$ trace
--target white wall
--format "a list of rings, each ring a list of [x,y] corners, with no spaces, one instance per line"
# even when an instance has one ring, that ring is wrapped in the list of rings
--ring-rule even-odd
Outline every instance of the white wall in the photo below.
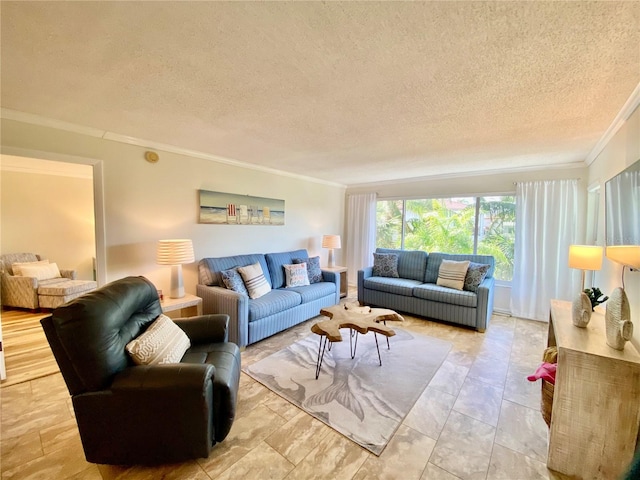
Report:
[[[62,154],[101,160],[103,165],[105,216],[107,282],[129,275],[145,275],[159,288],[169,290],[170,269],[155,264],[156,240],[170,238],[192,238],[197,260],[204,257],[248,253],[283,251],[306,247],[311,255],[320,254],[325,264],[327,252],[319,247],[323,233],[342,233],[344,210],[344,187],[220,163],[209,160],[159,151],[160,159],[155,165],[144,161],[145,148],[66,131],[2,119],[2,146]],[[198,189],[285,199],[286,224],[282,226],[238,226],[198,224]],[[185,290],[194,294],[197,281],[197,263],[183,266]],[[341,262],[341,250],[336,250],[336,263]]]
[[[404,198],[420,198],[444,196],[450,197],[463,196],[477,196],[497,194],[515,194],[515,183],[520,182],[540,180],[553,180],[578,178],[582,204],[586,203],[587,168],[580,164],[574,168],[546,168],[542,170],[525,170],[518,172],[497,174],[493,173],[477,174],[453,177],[442,177],[420,180],[415,180],[399,183],[383,183],[358,187],[347,188],[347,195],[357,193],[376,192],[379,199]],[[494,300],[494,310],[503,313],[510,313],[510,285],[497,285]],[[581,223],[580,230],[585,230]]]
[[[640,159],[640,107],[633,112],[589,167],[588,176],[590,185],[598,183],[600,187],[600,202],[597,235],[599,245],[605,245],[605,182],[636,161]],[[631,272],[627,269],[625,275],[625,290],[630,302],[632,320],[634,324],[634,345],[640,349],[640,271]],[[605,294],[611,293],[614,288],[621,286],[622,266],[609,260],[605,259],[601,271],[595,272],[594,285],[598,286]]]
[[[92,280],[94,276],[93,271],[93,259],[95,255],[95,247],[93,201],[93,185],[91,179],[9,171],[3,171],[1,175],[1,221],[0,249],[2,253],[30,252],[39,254],[56,263],[60,269],[73,269],[77,271],[78,279]]]

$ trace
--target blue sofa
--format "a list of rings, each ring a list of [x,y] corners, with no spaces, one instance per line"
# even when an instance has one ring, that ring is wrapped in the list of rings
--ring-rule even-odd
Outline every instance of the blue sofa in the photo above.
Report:
[[[201,259],[198,265],[199,282],[196,288],[198,296],[203,299],[203,310],[204,314],[221,313],[229,315],[229,340],[242,348],[318,315],[321,308],[337,304],[340,300],[340,274],[322,270],[323,281],[306,286],[285,288],[285,275],[283,265],[293,263],[294,258],[310,258],[306,249],[287,252],[260,254],[253,254]],[[261,298],[252,299],[247,295],[225,288],[220,272],[235,267],[242,267],[259,262],[266,278],[272,290]]]
[[[375,253],[394,253],[398,255],[398,273],[400,278],[373,277],[373,266],[358,271],[358,299],[361,304],[386,308],[470,327],[483,333],[488,326],[493,309],[495,260],[493,256],[482,255],[434,253],[429,254],[422,251],[409,251],[378,248]],[[440,265],[444,259],[456,261],[468,261],[490,265],[487,275],[475,292],[444,287],[436,284]]]

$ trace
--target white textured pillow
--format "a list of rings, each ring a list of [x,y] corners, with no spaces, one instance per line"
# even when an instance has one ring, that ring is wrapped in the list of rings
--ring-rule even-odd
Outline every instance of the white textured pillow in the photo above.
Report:
[[[190,340],[181,328],[176,325],[169,317],[161,314],[150,326],[145,332],[127,344],[125,348],[137,365],[145,365],[175,363],[179,363],[185,353],[190,346]]]
[[[241,275],[248,292],[251,299],[256,299],[271,291],[271,287],[267,281],[259,261],[258,263],[243,267],[238,267],[238,271]]]
[[[22,276],[21,269],[23,266],[36,265],[45,265],[49,264],[49,259],[44,260],[32,262],[16,262],[11,265],[12,271],[13,271],[13,275],[18,276]]]
[[[469,261],[457,261],[443,260],[440,266],[438,274],[437,285],[451,288],[461,290],[463,289],[465,277],[470,263]]]
[[[60,272],[56,263],[47,263],[49,264],[27,265],[22,265],[20,268],[21,273],[20,276],[27,277],[34,277],[40,280],[46,280],[56,278],[60,278],[61,276]]]
[[[286,282],[285,287],[294,287],[310,285],[310,283],[307,268],[307,264],[308,263],[304,262],[299,264],[295,264],[283,265],[285,270]]]

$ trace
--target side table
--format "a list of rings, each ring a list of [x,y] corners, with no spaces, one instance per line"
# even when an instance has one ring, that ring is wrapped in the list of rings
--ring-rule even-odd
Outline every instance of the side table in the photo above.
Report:
[[[348,270],[347,267],[341,266],[327,267],[325,266],[320,269],[324,270],[341,274],[340,275],[340,298],[346,297],[348,293],[348,278],[347,274]]]
[[[178,318],[202,315],[203,313],[203,302],[201,297],[189,294],[185,294],[185,296],[181,298],[170,298],[166,297],[161,301],[161,305],[163,313],[172,318]]]

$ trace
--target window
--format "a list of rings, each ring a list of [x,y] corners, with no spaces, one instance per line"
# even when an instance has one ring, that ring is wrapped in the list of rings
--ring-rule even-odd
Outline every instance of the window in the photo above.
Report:
[[[511,282],[513,271],[513,263],[515,232],[515,196],[488,196],[486,197],[468,197],[398,200],[381,200],[377,202],[377,247],[452,253],[472,253],[493,255],[496,260],[495,279]]]

